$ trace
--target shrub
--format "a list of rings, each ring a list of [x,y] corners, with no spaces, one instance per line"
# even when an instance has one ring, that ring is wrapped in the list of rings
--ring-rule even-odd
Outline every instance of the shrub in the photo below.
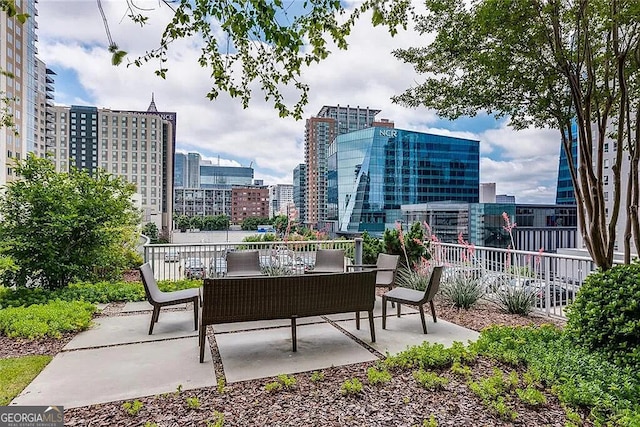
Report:
[[[443,282],[440,291],[444,299],[458,308],[468,309],[477,303],[477,301],[483,297],[485,293],[484,286],[479,279],[469,276],[463,272],[458,272]]]
[[[325,377],[324,378],[324,373],[321,371],[314,371],[311,376],[310,379],[312,382],[319,382],[324,381]]]
[[[546,404],[547,400],[543,393],[530,386],[525,389],[516,388],[516,393],[520,399],[526,404],[532,406],[538,406]]]
[[[65,301],[83,301],[95,303],[107,303],[117,301],[141,301],[145,299],[144,288],[140,282],[126,282],[122,281],[114,282],[105,281],[96,283],[86,282],[80,282],[74,283],[65,288],[51,291],[40,288],[30,288],[4,289],[0,294],[0,308],[11,307],[30,306],[34,304],[44,304],[57,299]],[[167,281],[161,281],[157,284],[162,291],[168,292],[201,286],[202,280],[180,280],[175,282]]]
[[[617,265],[606,271],[598,271],[591,274],[587,277],[568,313],[567,331],[574,341],[585,346],[590,349],[601,350],[615,362],[623,366],[631,366],[640,371],[640,301],[640,262],[635,262],[628,265]]]
[[[420,386],[426,389],[431,390],[442,389],[450,381],[445,377],[440,376],[435,373],[426,371],[421,369],[413,373],[413,377]]]
[[[387,383],[392,380],[391,374],[385,369],[379,370],[371,366],[367,371],[367,376],[369,384],[373,385]]]
[[[482,331],[479,339],[471,345],[479,354],[515,365],[527,365],[528,374],[522,378],[526,382],[534,379],[543,383],[554,390],[561,402],[567,405],[591,408],[590,416],[597,425],[614,424],[621,426],[633,426],[636,421],[634,414],[640,413],[640,377],[631,367],[621,367],[611,362],[607,356],[596,351],[590,351],[575,343],[560,330],[548,325],[538,328],[493,326]]]
[[[18,337],[30,339],[39,338],[46,336],[55,337],[60,337],[62,333],[84,330],[90,326],[93,313],[97,310],[94,305],[86,302],[76,301],[70,302],[57,300],[42,304],[38,304],[27,307],[12,307],[0,310],[0,333],[12,338]]]
[[[454,362],[468,362],[474,360],[476,356],[476,352],[471,348],[465,347],[461,342],[454,342],[451,347],[445,349],[444,345],[437,343],[430,343],[425,341],[420,345],[411,347],[404,351],[392,356],[388,356],[383,363],[386,367],[393,368],[419,368],[426,369],[450,366]]]
[[[502,311],[511,314],[516,314],[524,316],[528,315],[532,311],[536,298],[536,292],[534,289],[522,286],[505,286],[505,287],[498,289],[494,295],[495,300],[494,301]]]
[[[268,276],[286,276],[293,275],[294,271],[290,268],[286,266],[278,265],[271,265],[267,266],[261,266],[261,272]]]
[[[356,378],[352,378],[354,379],[349,379],[345,380],[341,386],[341,394],[346,395],[355,395],[361,393],[363,389],[363,386],[360,380]]]
[[[128,401],[123,403],[122,406],[125,412],[131,416],[136,416],[140,411],[143,407],[143,403],[139,400],[135,400],[130,402]]]

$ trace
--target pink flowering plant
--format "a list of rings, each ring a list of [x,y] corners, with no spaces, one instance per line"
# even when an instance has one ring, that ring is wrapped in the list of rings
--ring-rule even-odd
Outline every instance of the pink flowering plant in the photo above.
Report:
[[[402,224],[398,222],[394,231],[385,231],[384,241],[387,253],[395,253],[401,255],[401,265],[398,271],[397,280],[398,284],[404,287],[421,290],[425,289],[429,282],[432,268],[432,263],[433,257],[431,251],[433,247],[430,240],[425,240],[425,232],[428,228],[428,224],[423,224],[419,222],[413,223],[405,235]]]

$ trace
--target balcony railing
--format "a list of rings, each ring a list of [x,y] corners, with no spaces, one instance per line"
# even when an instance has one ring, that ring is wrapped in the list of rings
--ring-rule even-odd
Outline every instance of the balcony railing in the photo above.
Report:
[[[535,293],[534,311],[547,316],[566,317],[566,308],[572,300],[587,276],[597,268],[591,258],[540,252],[533,252],[484,247],[471,247],[455,244],[436,244],[434,251],[435,262],[445,265],[444,282],[461,273],[468,280],[479,280],[487,293],[487,298],[510,287],[523,287]],[[296,275],[313,268],[316,251],[320,248],[342,248],[355,260],[347,259],[347,263],[361,264],[362,254],[362,239],[351,240],[266,242],[242,242],[144,245],[144,260],[150,263],[158,280],[178,280],[186,277],[185,264],[195,264],[203,266],[206,277],[223,276],[226,272],[226,253],[236,250],[258,250],[262,267],[281,267]]]
[[[445,265],[445,277],[451,277],[459,272],[475,280],[479,280],[484,286],[489,299],[493,293],[505,291],[507,287],[520,287],[535,293],[534,311],[549,316],[566,318],[566,307],[572,300],[587,276],[597,268],[591,258],[540,252],[533,252],[484,247],[471,247],[462,245],[441,243],[436,245],[434,253],[437,262]]]
[[[275,267],[282,268],[293,274],[302,274],[307,270],[313,269],[316,251],[320,248],[327,249],[344,249],[349,254],[354,255],[360,265],[361,257],[361,239],[358,239],[360,250],[354,250],[357,243],[353,240],[309,241],[243,242],[182,244],[148,244],[144,246],[144,261],[150,263],[157,280],[177,280],[186,278],[185,265],[192,265],[201,266],[205,269],[204,274],[208,277],[223,276],[226,272],[226,255],[229,251],[244,250],[258,250],[260,255],[260,262],[263,267]]]

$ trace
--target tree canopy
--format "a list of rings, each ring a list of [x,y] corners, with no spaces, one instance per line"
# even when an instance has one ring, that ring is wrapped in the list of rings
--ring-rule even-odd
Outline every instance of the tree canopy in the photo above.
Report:
[[[0,249],[14,261],[17,271],[6,271],[4,279],[15,284],[56,288],[65,286],[73,279],[85,280],[119,275],[124,269],[137,265],[138,257],[134,251],[137,240],[136,228],[141,217],[131,201],[134,190],[134,186],[117,177],[98,171],[91,176],[85,171],[73,169],[68,173],[58,173],[51,161],[30,154],[27,158],[15,164],[15,170],[20,179],[7,184],[0,199],[0,240],[4,243]]]
[[[618,215],[623,199],[629,219],[624,238],[626,258],[628,263],[632,237],[637,251],[640,246],[640,228],[638,224],[638,158],[640,111],[640,2],[635,0],[474,0],[470,6],[456,0],[426,0],[427,13],[417,19],[417,28],[421,34],[435,33],[435,40],[428,45],[396,50],[393,55],[408,63],[425,76],[423,81],[395,97],[394,101],[407,106],[424,106],[436,109],[439,115],[451,119],[483,111],[509,117],[511,126],[521,129],[532,125],[559,129],[563,148],[567,156],[578,207],[580,228],[584,243],[597,264],[606,269],[612,265]],[[609,213],[605,208],[606,195],[603,177],[607,138],[612,138],[617,149],[612,186],[613,208]],[[622,194],[621,171],[628,166],[627,194]],[[578,158],[574,159],[571,148],[577,127]]]
[[[212,86],[206,96],[213,101],[222,91],[240,99],[245,109],[249,104],[253,90],[259,85],[266,101],[272,102],[281,115],[302,118],[303,108],[308,101],[309,87],[300,78],[303,68],[326,58],[330,53],[329,46],[331,42],[340,49],[348,48],[347,38],[355,21],[367,10],[372,10],[373,25],[387,24],[392,34],[405,24],[404,18],[410,7],[410,0],[395,0],[391,1],[367,0],[349,14],[339,0],[306,0],[302,2],[295,0],[181,0],[177,2],[162,0],[161,7],[172,8],[173,17],[164,31],[158,46],[149,50],[141,57],[130,59],[129,65],[140,66],[150,61],[159,61],[155,74],[164,78],[169,71],[168,54],[175,41],[190,38],[202,45],[198,64],[211,72]],[[142,26],[148,23],[152,10],[139,8],[133,0],[127,0],[128,17]],[[108,21],[104,20],[114,64],[119,64],[127,57],[126,46],[120,46],[111,38]],[[285,86],[293,86],[298,94],[297,101],[292,102],[283,95]]]

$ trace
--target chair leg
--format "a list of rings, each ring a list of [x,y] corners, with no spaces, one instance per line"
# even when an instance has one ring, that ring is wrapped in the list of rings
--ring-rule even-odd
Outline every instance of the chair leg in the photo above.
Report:
[[[154,307],[150,324],[149,333],[149,335],[152,335],[153,330],[155,322],[157,322],[157,318],[159,314],[160,306],[154,305]]]
[[[401,316],[401,306],[400,302],[398,302],[396,303],[397,317],[400,318]]]
[[[433,301],[430,301],[430,305],[433,318],[434,322],[434,323],[438,323],[437,322],[435,307]]]
[[[205,336],[206,326],[201,326],[199,333],[199,352],[200,350],[199,359],[200,363],[204,363],[204,356]]]
[[[356,329],[359,330],[360,328],[360,313],[358,310],[356,313],[355,311],[356,325]]]
[[[383,295],[382,298],[382,329],[386,329],[386,324],[387,304],[387,297]]]
[[[375,330],[373,314],[373,310],[371,310],[368,312],[369,320],[369,324],[371,335],[371,339],[372,343],[376,342],[375,335]]]
[[[297,343],[296,324],[296,318],[292,316],[291,320],[292,340],[292,344],[293,352],[297,352]]]
[[[421,319],[423,331],[424,334],[427,334],[427,330],[424,312],[424,309],[422,305],[420,305],[419,308]]]
[[[198,330],[198,317],[199,305],[198,300],[200,299],[194,299],[193,303],[194,307],[194,329],[197,330]]]
[[[392,299],[391,304],[392,308],[395,307],[395,303]],[[393,285],[390,285],[389,287],[389,291],[391,291],[393,289]]]

